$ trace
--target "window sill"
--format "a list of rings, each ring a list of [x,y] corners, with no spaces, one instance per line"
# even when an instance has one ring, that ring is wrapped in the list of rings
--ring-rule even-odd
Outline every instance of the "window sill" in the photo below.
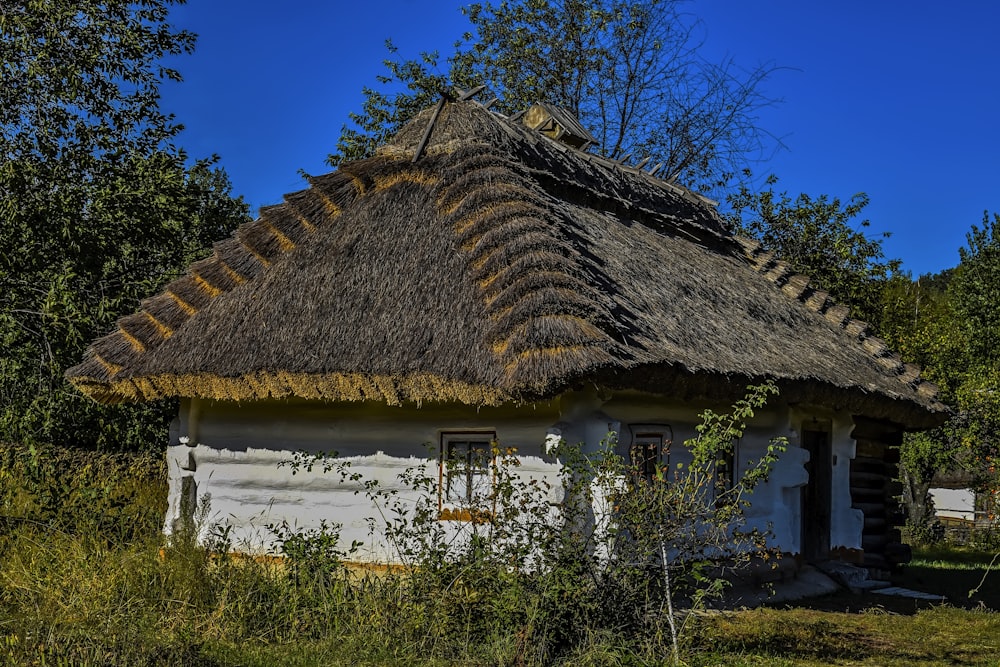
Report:
[[[477,524],[482,524],[491,521],[493,517],[493,513],[489,511],[485,510],[461,508],[446,508],[440,509],[438,519],[442,521],[448,521],[471,522]]]

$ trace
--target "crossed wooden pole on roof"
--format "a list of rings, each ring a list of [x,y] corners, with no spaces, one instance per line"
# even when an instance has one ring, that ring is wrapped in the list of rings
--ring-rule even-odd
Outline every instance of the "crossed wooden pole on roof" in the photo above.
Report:
[[[434,127],[445,104],[450,101],[468,101],[485,90],[487,85],[479,85],[467,91],[457,87],[450,91],[444,90],[440,92],[440,98],[430,118],[427,126],[412,158],[412,162],[416,163],[422,156],[431,136]],[[659,162],[647,172],[651,176],[655,176],[665,166],[665,162]],[[652,157],[648,155],[632,168],[640,171],[651,161]],[[634,155],[630,153],[613,161],[618,164],[623,165]],[[494,97],[482,106],[489,110],[500,98]],[[511,116],[511,120],[518,118],[523,112]],[[668,178],[667,181],[672,183],[675,178]],[[584,151],[590,144],[586,144],[583,148]]]

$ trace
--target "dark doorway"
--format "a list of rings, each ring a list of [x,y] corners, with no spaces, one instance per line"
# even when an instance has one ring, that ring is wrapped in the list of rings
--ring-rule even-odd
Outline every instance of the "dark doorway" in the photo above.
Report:
[[[831,516],[832,455],[829,431],[803,428],[802,435],[802,445],[810,454],[809,460],[805,465],[810,480],[802,490],[802,554],[806,561],[824,560],[829,558],[830,548]]]

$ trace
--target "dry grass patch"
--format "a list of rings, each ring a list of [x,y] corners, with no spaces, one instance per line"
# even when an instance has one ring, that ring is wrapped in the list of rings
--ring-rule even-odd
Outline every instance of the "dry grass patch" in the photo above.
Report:
[[[693,647],[694,664],[731,664],[842,665],[996,665],[1000,651],[1000,615],[992,612],[959,609],[948,606],[938,606],[909,616],[890,613],[876,607],[864,613],[845,613],[800,609],[761,609],[723,614],[702,620]]]

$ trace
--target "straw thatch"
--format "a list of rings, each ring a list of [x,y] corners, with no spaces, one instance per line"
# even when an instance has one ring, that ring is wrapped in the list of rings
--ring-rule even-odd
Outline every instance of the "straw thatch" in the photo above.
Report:
[[[214,252],[90,347],[83,362],[67,374],[74,384],[97,400],[106,402],[188,396],[235,400],[293,397],[322,400],[443,401],[488,404],[546,398],[582,384],[652,391],[685,398],[731,397],[751,381],[775,378],[788,401],[824,404],[918,428],[940,422],[945,412],[934,389],[824,293],[753,242],[728,235],[708,201],[647,174],[564,146],[469,101],[445,105],[417,162],[412,158],[427,128],[430,112],[421,115],[373,158],[345,164],[334,173],[310,180],[311,188],[290,195],[216,247]]]

